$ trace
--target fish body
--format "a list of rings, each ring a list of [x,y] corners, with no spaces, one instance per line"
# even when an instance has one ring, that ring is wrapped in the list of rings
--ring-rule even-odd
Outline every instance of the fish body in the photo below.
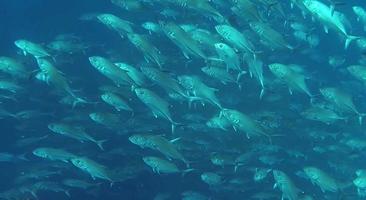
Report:
[[[220,59],[224,61],[227,67],[227,71],[229,71],[229,69],[238,71],[242,71],[240,64],[240,61],[238,56],[234,49],[232,48],[228,45],[224,43],[217,43],[213,46],[215,46],[216,51],[219,56]]]
[[[160,86],[161,87],[168,93],[175,93],[180,95],[184,97],[188,97],[187,93],[184,89],[178,82],[177,80],[172,77],[168,74],[163,72],[160,70],[156,68],[150,67],[141,67],[141,70],[144,75],[153,82]]]
[[[300,114],[303,116],[307,119],[308,119],[321,122],[327,124],[332,124],[338,121],[342,120],[346,120],[347,118],[339,116],[337,113],[332,110],[326,108],[316,107],[316,106],[305,110]]]
[[[104,112],[94,112],[89,114],[90,119],[97,123],[105,126],[111,129],[117,129],[122,127],[120,116],[117,114],[110,113]]]
[[[17,47],[22,50],[24,55],[25,55],[29,54],[33,56],[37,59],[40,58],[51,57],[51,55],[44,47],[39,44],[32,42],[28,40],[20,39],[21,40],[17,40],[14,42]]]
[[[150,109],[155,117],[161,117],[169,121],[172,125],[172,132],[174,132],[175,127],[177,124],[172,118],[169,108],[170,106],[168,102],[163,99],[154,92],[148,89],[144,88],[135,88],[135,93],[138,98]]]
[[[159,151],[168,158],[171,159],[175,159],[180,160],[186,164],[188,165],[189,164],[187,160],[185,158],[182,153],[178,151],[177,147],[173,144],[173,142],[168,140],[164,137],[160,135],[156,135],[151,137],[151,141],[154,145],[155,149]]]
[[[200,175],[202,181],[211,186],[216,186],[220,185],[224,182],[221,176],[213,172],[205,172],[201,174],[201,177]]]
[[[105,93],[101,95],[102,100],[108,104],[112,106],[118,111],[126,110],[125,111],[133,112],[133,110],[125,100],[116,94],[112,93]]]
[[[229,43],[239,50],[255,54],[256,52],[254,48],[254,46],[249,39],[245,37],[242,33],[232,26],[223,24],[224,25],[219,25],[215,26],[217,33]]]
[[[123,70],[118,67],[113,63],[107,59],[103,57],[97,56],[91,56],[93,57],[89,57],[89,61],[94,68],[98,70],[101,74],[105,76],[109,79],[113,81],[117,86],[132,86],[134,85],[134,81],[128,76],[127,72]]]
[[[37,61],[40,71],[37,76],[43,76],[42,80],[46,82],[48,84],[53,86],[58,90],[63,92],[77,99],[81,100],[74,92],[68,82],[63,73],[58,70],[51,62],[45,59],[41,58],[40,57]]]
[[[274,188],[278,188],[282,193],[282,195],[281,199],[286,200],[298,200],[300,199],[299,194],[300,191],[299,190],[295,185],[288,175],[282,171],[278,170],[273,170],[273,176],[275,180],[275,183]]]
[[[231,83],[237,83],[237,81],[236,77],[226,70],[222,68],[218,67],[206,66],[204,67],[202,67],[201,70],[203,72],[207,75],[211,77],[216,79],[224,84]]]
[[[133,33],[133,29],[131,25],[132,23],[126,20],[120,18],[112,14],[106,13],[102,14],[99,14],[97,17],[98,20],[109,28],[115,31],[120,34],[121,38],[122,37],[126,36],[126,34],[131,33]]]
[[[207,59],[207,57],[200,47],[199,43],[195,40],[193,40],[191,36],[183,29],[179,26],[173,23],[161,23],[163,22],[160,23],[165,34],[171,41],[179,47],[183,54],[189,60],[191,55],[192,56],[200,58]]]
[[[269,65],[269,68],[272,73],[278,78],[285,82],[288,86],[291,94],[293,89],[304,92],[306,94],[311,98],[313,97],[305,81],[306,78],[302,73],[298,72],[288,65],[286,65],[278,63],[274,63]]]
[[[338,32],[342,34],[346,37],[345,46],[343,47],[348,48],[348,47],[352,41],[359,39],[359,37],[349,35],[346,25],[348,23],[346,18],[344,14],[337,11],[333,11],[332,8],[326,5],[322,2],[317,0],[303,0],[303,4],[307,10],[312,16],[316,18],[323,24],[325,32],[328,32],[328,29],[331,28]]]
[[[357,17],[357,21],[361,22],[362,23],[364,27],[364,31],[366,31],[366,11],[363,7],[359,6],[353,6],[352,9],[354,13]]]
[[[321,95],[329,102],[333,104],[341,111],[354,113],[358,115],[360,123],[362,123],[362,117],[365,115],[358,111],[354,103],[353,104],[352,96],[345,92],[337,88],[333,87],[328,87],[324,88],[321,88],[320,91]]]
[[[208,86],[197,76],[196,76],[183,75],[178,77],[178,80],[180,84],[194,96],[206,101],[220,108],[222,108],[220,101],[217,96],[216,93],[218,90],[214,88]]]
[[[6,57],[2,56],[4,57],[0,57],[0,71],[1,71],[10,75],[16,78],[25,79],[28,73],[25,68],[25,67],[22,63],[15,59],[10,57]]]
[[[235,130],[244,132],[246,134],[247,138],[251,138],[253,136],[269,136],[262,130],[261,126],[248,116],[245,114],[233,109],[227,109],[225,108],[220,111],[220,115],[221,117],[225,117],[230,123]]]
[[[147,84],[147,80],[145,76],[141,71],[134,67],[126,63],[117,62],[119,63],[114,63],[115,65],[126,72],[130,78],[134,81],[137,86],[143,86]]]
[[[269,25],[263,22],[251,22],[250,25],[251,29],[259,36],[262,42],[268,46],[271,50],[284,49],[288,49],[292,50],[293,48],[284,38],[282,34],[275,30]]]
[[[51,148],[45,147],[41,147],[34,150],[33,149],[33,154],[36,156],[50,160],[54,160],[53,161],[57,160],[65,162],[70,162],[70,160],[77,157],[75,154],[69,152],[62,149]]]
[[[164,58],[161,53],[159,49],[152,44],[147,38],[146,36],[133,33],[128,33],[127,36],[130,42],[142,53],[144,57],[147,62],[151,62],[157,64],[161,69],[164,63]]]
[[[303,169],[305,173],[312,183],[318,186],[319,186],[323,193],[324,192],[328,191],[333,192],[337,192],[341,189],[339,183],[333,178],[323,171],[315,167],[304,167],[304,169]]]
[[[366,66],[360,65],[351,65],[347,67],[348,72],[354,77],[366,85]]]
[[[85,157],[77,157],[71,159],[71,163],[76,167],[88,173],[94,180],[97,178],[98,178],[112,182],[114,182],[114,178],[112,177],[110,172],[107,168],[107,167],[103,165],[98,163],[95,161]]]
[[[144,163],[151,167],[154,173],[162,174],[166,174],[179,173],[181,172],[177,166],[171,162],[168,161],[157,157],[149,156],[147,157],[143,157],[143,159]]]
[[[104,149],[102,145],[105,141],[106,140],[97,140],[93,137],[87,133],[85,132],[84,128],[75,126],[73,126],[63,123],[52,123],[48,125],[48,128],[55,133],[68,137],[75,139],[81,142],[89,141],[94,143],[102,150]]]

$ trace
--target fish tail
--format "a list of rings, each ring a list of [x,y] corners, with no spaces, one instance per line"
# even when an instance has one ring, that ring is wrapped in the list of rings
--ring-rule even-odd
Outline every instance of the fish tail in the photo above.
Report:
[[[348,48],[351,43],[352,42],[361,38],[362,37],[350,35],[346,35],[346,39],[344,48],[347,49],[348,49]]]
[[[363,121],[363,117],[366,116],[366,113],[358,113],[358,120],[360,125],[362,125]]]
[[[260,96],[259,97],[261,101],[264,95],[264,91],[265,93],[264,87],[261,88]]]
[[[108,141],[106,138],[105,140],[101,140],[95,141],[95,142],[102,151],[104,151],[105,150],[103,146],[103,144],[107,141]]]
[[[172,134],[174,134],[177,126],[182,126],[183,124],[182,123],[178,123],[171,120],[171,130]]]
[[[247,72],[243,70],[244,71],[239,72],[237,76],[236,82],[239,84],[239,82],[243,76],[243,75],[247,74]]]
[[[196,169],[190,168],[188,169],[186,169],[180,172],[182,172],[182,176],[184,177],[187,173],[197,170]]]

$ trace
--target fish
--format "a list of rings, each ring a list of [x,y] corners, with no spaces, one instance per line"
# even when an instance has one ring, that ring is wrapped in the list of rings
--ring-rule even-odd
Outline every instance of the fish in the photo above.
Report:
[[[342,189],[339,182],[325,172],[320,169],[315,167],[310,166],[308,167],[304,167],[304,171],[305,173],[312,183],[318,186],[319,186],[323,193],[327,191],[333,192],[337,192]]]
[[[29,54],[33,56],[37,59],[39,58],[43,58],[52,57],[52,55],[41,45],[25,39],[19,39],[14,42],[15,46],[22,50],[23,54],[24,55],[25,55]]]
[[[192,169],[181,170],[173,163],[158,157],[148,156],[142,158],[145,164],[149,166],[153,171],[154,173],[161,174],[167,174],[182,173],[186,173],[192,171]]]
[[[126,20],[122,19],[115,15],[108,13],[105,13],[97,15],[97,18],[99,21],[110,29],[116,31],[122,38],[126,36],[129,33],[133,33],[132,23]]]
[[[98,178],[104,180],[114,183],[116,181],[113,176],[112,172],[105,166],[93,160],[86,157],[77,157],[71,159],[71,163],[76,167],[83,171],[84,171],[90,175],[94,180]]]
[[[148,89],[144,88],[135,88],[134,91],[136,95],[152,112],[155,117],[155,118],[160,117],[164,118],[170,122],[171,124],[171,130],[173,134],[175,131],[175,127],[180,124],[176,122],[175,122],[172,117],[169,108],[170,106],[168,102],[163,99],[154,92]]]
[[[85,131],[83,127],[74,126],[63,123],[50,123],[49,125],[48,123],[48,128],[53,132],[59,134],[63,136],[72,138],[77,140],[81,142],[89,141],[94,143],[102,150],[104,150],[103,144],[108,140],[97,140],[93,137],[87,133]]]
[[[333,104],[339,109],[344,112],[352,112],[358,115],[358,120],[361,125],[362,121],[365,114],[359,112],[356,108],[355,104],[353,103],[352,96],[345,92],[337,88],[333,87],[324,87],[326,88],[321,88],[320,91],[321,95],[329,102]]]
[[[351,43],[351,42],[359,39],[361,37],[350,35],[348,32],[345,25],[346,18],[344,14],[338,11],[336,11],[332,12],[332,10],[330,6],[328,6],[321,2],[317,0],[304,0],[303,5],[312,16],[320,21],[324,27],[325,32],[328,33],[328,29],[332,29],[344,35],[346,39],[345,41],[344,48],[347,49]]]
[[[71,159],[75,158],[78,156],[74,154],[69,152],[62,149],[51,148],[45,147],[40,147],[35,149],[34,149],[32,153],[36,156],[42,158],[52,160],[52,161],[59,160],[67,163],[71,161]]]
[[[133,86],[134,88],[135,83],[130,77],[127,73],[127,72],[121,69],[112,62],[110,61],[106,58],[99,56],[91,56],[90,58],[89,56],[89,61],[94,68],[98,70],[101,74],[105,76],[112,81],[118,86],[121,87],[128,86],[132,88]]]
[[[282,195],[281,199],[295,200],[299,199],[299,193],[301,192],[296,186],[291,179],[285,172],[278,170],[273,170],[273,176],[275,181],[274,188],[278,188],[282,193]]]

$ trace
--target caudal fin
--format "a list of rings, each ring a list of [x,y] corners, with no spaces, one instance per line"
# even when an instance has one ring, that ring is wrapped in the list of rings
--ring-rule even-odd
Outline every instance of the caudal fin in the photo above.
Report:
[[[171,124],[171,130],[172,134],[174,134],[177,126],[181,126],[184,124],[180,123],[179,123],[172,121]]]
[[[358,120],[360,125],[362,125],[363,121],[363,117],[366,116],[366,114],[364,113],[358,113]]]
[[[97,140],[99,141],[95,141],[95,142],[102,151],[104,151],[104,149],[103,144],[108,140]]]
[[[349,35],[346,36],[345,47],[343,48],[347,49],[348,49],[348,48],[351,43],[352,42],[361,38],[362,37],[357,36]]]

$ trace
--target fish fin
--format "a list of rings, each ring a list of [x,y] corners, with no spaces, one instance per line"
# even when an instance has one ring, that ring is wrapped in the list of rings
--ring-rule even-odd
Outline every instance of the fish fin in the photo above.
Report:
[[[260,98],[260,100],[263,98],[264,94],[264,87],[262,87],[259,98]]]
[[[361,38],[362,37],[350,35],[346,35],[346,39],[344,48],[347,49],[348,49],[348,48],[351,43],[352,42]]]
[[[176,123],[178,122],[171,121],[171,130],[172,134],[174,134],[177,126],[181,126],[184,124],[180,123]]]
[[[182,171],[182,175],[183,177],[188,173],[196,170],[197,169],[189,168],[191,169],[186,169]]]
[[[30,160],[26,157],[26,153],[20,155],[18,155],[17,158],[24,161],[28,161]]]
[[[96,141],[96,143],[101,150],[104,151],[105,150],[103,146],[103,144],[107,141],[109,140],[106,139],[104,140],[100,140]]]
[[[345,2],[332,2],[330,6],[331,16],[333,16],[335,12],[336,7],[343,5],[347,5],[346,4]]]
[[[243,71],[239,72],[237,76],[236,82],[239,83],[240,79],[243,77],[243,75],[247,74],[247,72],[243,70]],[[252,75],[249,75],[252,76]],[[251,74],[251,73],[250,74]]]
[[[174,143],[182,139],[180,138],[182,137],[178,137],[178,138],[173,139],[168,142],[173,143]]]
[[[358,120],[360,125],[362,125],[363,121],[363,117],[366,116],[366,114],[364,113],[358,113]]]

